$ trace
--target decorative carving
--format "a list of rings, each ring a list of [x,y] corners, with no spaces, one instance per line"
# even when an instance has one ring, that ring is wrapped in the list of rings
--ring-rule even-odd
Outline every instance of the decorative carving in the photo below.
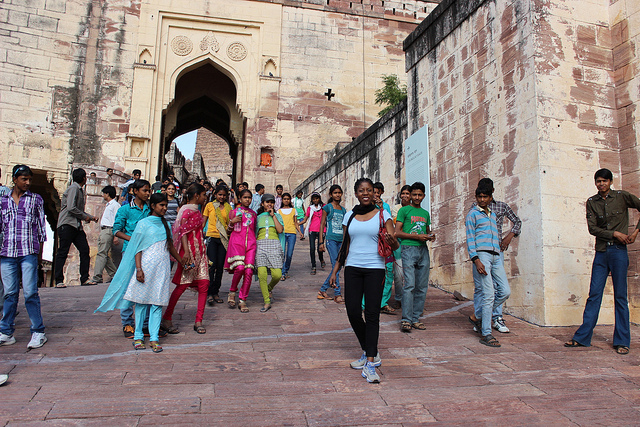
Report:
[[[144,141],[137,141],[133,140],[131,144],[131,157],[140,157],[142,154],[144,149],[144,145],[145,145]]]
[[[184,36],[177,36],[172,39],[171,45],[173,52],[177,55],[181,56],[185,56],[191,53],[193,48],[193,43],[188,37]]]
[[[240,42],[234,42],[229,45],[227,49],[227,53],[228,57],[234,61],[241,61],[246,58],[247,54],[247,50],[245,46]]]
[[[215,53],[219,51],[220,47],[220,46],[215,36],[212,32],[209,32],[202,40],[200,43],[200,48],[202,52],[210,50]]]

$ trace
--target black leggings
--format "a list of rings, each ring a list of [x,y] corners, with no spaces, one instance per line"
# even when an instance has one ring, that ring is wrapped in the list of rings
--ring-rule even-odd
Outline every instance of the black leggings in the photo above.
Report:
[[[319,241],[320,233],[318,232],[309,232],[310,254],[312,268],[316,268],[316,260],[315,255],[316,249],[318,252],[318,256],[321,263],[325,262],[324,261],[323,254],[324,253],[319,251],[319,247],[320,239]]]
[[[226,250],[220,238],[210,237],[207,249],[207,255],[211,264],[209,267],[209,274],[210,284],[208,290],[208,295],[212,296],[214,295],[218,295],[221,287],[221,283],[224,270],[224,263],[226,255]]]
[[[379,333],[379,318],[384,287],[385,275],[385,269],[376,269],[353,267],[349,266],[345,268],[343,275],[344,285],[343,290],[347,314],[353,330],[357,337],[361,347],[368,357],[375,357],[378,353],[377,348]],[[362,317],[362,306],[363,294],[365,303],[364,314],[364,321]]]

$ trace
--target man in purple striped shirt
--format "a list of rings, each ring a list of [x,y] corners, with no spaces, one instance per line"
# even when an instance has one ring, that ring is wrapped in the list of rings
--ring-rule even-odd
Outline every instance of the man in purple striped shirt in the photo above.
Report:
[[[46,239],[44,205],[42,197],[29,191],[33,174],[27,165],[15,165],[12,174],[14,186],[12,192],[0,198],[0,228],[3,238],[0,254],[0,267],[5,292],[3,308],[3,316],[0,322],[0,346],[9,345],[16,343],[13,334],[15,330],[14,323],[18,301],[21,277],[26,309],[31,322],[32,337],[27,348],[40,348],[48,340],[45,336],[38,291],[38,267],[42,244]]]

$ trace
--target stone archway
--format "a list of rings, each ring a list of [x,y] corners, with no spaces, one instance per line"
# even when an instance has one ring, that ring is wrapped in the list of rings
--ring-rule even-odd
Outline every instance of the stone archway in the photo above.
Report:
[[[219,69],[208,59],[182,72],[176,81],[174,97],[170,104],[163,112],[159,164],[159,169],[163,168],[163,157],[169,150],[171,141],[178,136],[200,128],[205,128],[227,143],[228,153],[233,162],[232,175],[235,179],[238,162],[238,149],[242,136],[242,127],[238,136],[238,126],[233,125],[242,122],[242,116],[236,107],[237,92],[235,82]]]

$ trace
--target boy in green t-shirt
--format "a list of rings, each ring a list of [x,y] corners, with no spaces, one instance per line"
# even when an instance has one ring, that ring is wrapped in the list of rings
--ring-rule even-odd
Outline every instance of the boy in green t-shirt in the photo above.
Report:
[[[398,212],[395,229],[397,238],[401,240],[402,261],[404,278],[404,285],[402,303],[402,311],[401,332],[411,332],[412,328],[423,330],[427,328],[419,320],[423,312],[428,286],[430,263],[428,248],[426,242],[435,240],[435,236],[430,230],[430,217],[428,211],[420,207],[425,195],[425,185],[420,182],[415,182],[411,187],[411,203],[407,206],[402,207]]]

